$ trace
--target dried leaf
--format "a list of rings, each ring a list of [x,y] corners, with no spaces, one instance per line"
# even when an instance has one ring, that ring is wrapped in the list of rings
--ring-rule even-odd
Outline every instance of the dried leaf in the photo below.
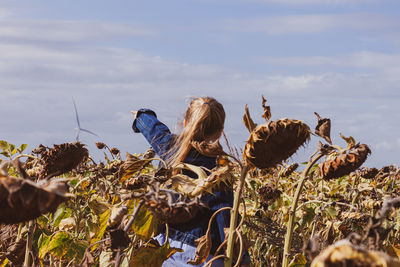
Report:
[[[332,142],[330,137],[331,125],[331,120],[328,118],[321,118],[317,112],[315,112],[313,113],[317,116],[318,122],[318,123],[315,129],[315,134],[325,139],[328,143],[332,145]]]
[[[123,218],[128,212],[128,207],[124,206],[120,207],[114,207],[111,211],[111,215],[107,223],[107,227],[110,228],[119,225]]]
[[[249,111],[247,104],[245,106],[245,114],[243,116],[243,122],[246,128],[247,128],[250,133],[257,127],[257,126],[256,122],[255,124],[251,117]]]
[[[22,238],[12,244],[8,247],[5,255],[13,264],[13,266],[22,266],[24,261],[25,254],[26,240]]]
[[[340,137],[346,141],[347,145],[346,150],[349,150],[355,147],[356,145],[355,139],[351,136],[347,137],[343,136],[340,132]]]
[[[297,253],[294,257],[292,261],[289,263],[288,267],[305,267],[307,263],[305,256],[301,253]]]
[[[196,247],[195,258],[188,261],[187,264],[196,265],[198,265],[204,262],[208,257],[210,253],[212,245],[210,228],[208,229],[205,235],[195,240],[196,244]]]
[[[270,106],[266,106],[266,104],[267,100],[266,100],[263,95],[262,98],[262,106],[264,110],[262,117],[267,121],[267,124],[270,120],[271,116]]]
[[[127,153],[127,158],[125,162],[120,166],[119,171],[122,175],[119,181],[123,182],[129,178],[134,174],[139,171],[152,161],[152,159],[140,159],[134,156],[130,157],[128,157],[129,154]]]

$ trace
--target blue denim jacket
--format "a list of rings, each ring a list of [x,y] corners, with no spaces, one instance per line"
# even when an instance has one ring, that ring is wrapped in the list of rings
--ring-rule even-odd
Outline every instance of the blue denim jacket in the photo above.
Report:
[[[180,241],[192,246],[196,246],[195,240],[205,234],[207,229],[209,220],[212,214],[217,210],[223,207],[233,207],[233,193],[230,189],[229,191],[220,191],[205,195],[200,199],[210,208],[199,213],[187,223],[179,224],[173,224],[169,225],[169,238]],[[172,144],[174,136],[170,131],[167,126],[159,121],[154,111],[147,109],[140,109],[137,113],[136,118],[133,123],[132,127],[135,133],[141,132],[159,156],[164,159],[166,153]],[[212,245],[211,254],[213,254],[225,238],[224,229],[230,226],[230,213],[228,209],[217,214],[213,221],[211,231]],[[216,165],[216,158],[204,156],[192,148],[183,162],[198,166],[202,166],[212,170]]]

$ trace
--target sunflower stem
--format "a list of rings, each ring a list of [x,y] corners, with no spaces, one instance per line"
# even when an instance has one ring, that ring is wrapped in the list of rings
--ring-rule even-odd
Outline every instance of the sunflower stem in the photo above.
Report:
[[[305,181],[311,168],[321,157],[325,155],[322,151],[321,153],[320,148],[313,155],[317,154],[314,158],[311,157],[306,167],[303,172],[300,180],[299,180],[295,194],[289,211],[289,217],[287,225],[287,229],[285,239],[283,257],[282,266],[287,267],[289,262],[289,255],[294,227],[294,223],[295,215],[299,198]]]
[[[35,225],[33,221],[29,221],[28,226],[27,238],[25,252],[24,265],[22,266],[27,267],[31,266],[30,259],[33,240],[33,236],[34,228]]]
[[[236,227],[238,214],[239,210],[239,206],[241,195],[245,180],[246,175],[250,168],[250,167],[246,165],[242,168],[238,186],[236,189],[234,198],[233,209],[231,210],[230,225],[228,240],[227,247],[227,258],[225,258],[225,267],[231,267],[232,265],[233,251],[233,240]],[[239,258],[242,255],[238,255]]]

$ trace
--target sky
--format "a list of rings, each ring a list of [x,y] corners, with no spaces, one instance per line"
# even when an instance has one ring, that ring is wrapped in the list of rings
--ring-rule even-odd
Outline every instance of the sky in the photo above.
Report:
[[[120,149],[122,154],[145,152],[149,146],[143,137],[131,131],[132,117],[129,111],[150,107],[173,132],[179,132],[179,125],[191,96],[213,96],[223,104],[227,113],[225,131],[231,145],[239,149],[244,147],[249,134],[241,122],[245,104],[249,106],[252,117],[258,124],[265,123],[262,117],[261,96],[265,97],[271,107],[273,120],[285,117],[302,120],[314,129],[317,122],[313,112],[332,119],[331,137],[334,143],[344,147],[345,143],[338,135],[353,136],[357,142],[368,144],[373,152],[363,166],[378,167],[399,163],[400,145],[400,2],[396,0],[185,0],[151,1],[120,0],[116,1],[95,0],[75,1],[26,0],[10,1],[0,0],[0,139],[19,145],[27,142],[29,152],[39,144],[50,145],[75,141],[77,126],[72,98],[76,101],[81,127],[97,133],[98,137],[81,132],[80,140],[85,143],[95,159],[103,157],[94,144],[99,141]],[[320,137],[312,136],[311,141],[290,159],[288,163],[306,161],[316,148]]]

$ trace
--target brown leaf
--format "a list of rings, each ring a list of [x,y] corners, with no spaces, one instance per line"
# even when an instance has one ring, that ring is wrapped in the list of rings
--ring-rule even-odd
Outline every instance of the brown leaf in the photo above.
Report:
[[[195,258],[188,261],[187,264],[196,265],[198,265],[204,262],[208,257],[210,253],[212,245],[211,236],[210,231],[208,230],[205,235],[195,240],[197,246],[195,254]]]
[[[267,123],[270,121],[271,115],[270,106],[266,106],[266,104],[267,100],[266,100],[263,95],[262,98],[262,106],[264,110],[264,112],[262,116],[262,117],[266,119]]]
[[[245,114],[243,115],[243,119],[242,119],[245,126],[248,130],[251,133],[257,126],[256,122],[255,124],[251,117],[249,111],[247,104],[245,106]]]
[[[331,222],[327,222],[329,223],[329,227],[325,229],[321,232],[321,237],[325,244],[329,245],[333,243],[336,237],[335,230],[334,232],[333,223]]]
[[[5,255],[13,264],[13,266],[22,266],[22,265],[24,261],[25,252],[26,240],[22,238],[15,242],[10,246],[7,249],[6,255]]]
[[[328,118],[321,118],[317,112],[315,112],[313,113],[317,116],[318,122],[318,123],[315,129],[315,134],[325,139],[328,143],[332,145],[332,142],[330,137],[331,125],[331,120]]]

